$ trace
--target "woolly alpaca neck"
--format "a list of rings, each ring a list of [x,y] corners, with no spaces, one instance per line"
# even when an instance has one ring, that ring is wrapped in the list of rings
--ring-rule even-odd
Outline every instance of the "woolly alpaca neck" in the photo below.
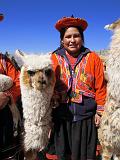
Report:
[[[120,78],[119,74],[120,68],[120,27],[118,28],[116,28],[112,37],[112,40],[110,46],[110,54],[108,58],[107,67],[107,71],[109,79],[108,88],[108,92],[110,95],[111,96],[115,98],[117,100],[115,101],[119,103],[120,99],[120,82],[119,78]]]

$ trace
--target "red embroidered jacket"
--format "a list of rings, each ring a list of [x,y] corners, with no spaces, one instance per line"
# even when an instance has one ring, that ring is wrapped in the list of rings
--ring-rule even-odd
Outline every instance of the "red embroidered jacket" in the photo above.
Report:
[[[82,102],[82,95],[90,97],[95,98],[97,105],[97,111],[101,113],[104,109],[105,100],[106,96],[106,86],[104,78],[104,69],[102,61],[96,53],[92,52],[91,53],[89,49],[87,49],[79,55],[76,63],[74,69],[71,68],[69,61],[67,57],[64,49],[61,50],[53,53],[51,57],[53,62],[53,66],[56,76],[57,82],[56,80],[56,85],[55,89],[57,93],[61,96],[61,102],[65,103],[69,102],[67,101],[69,100],[73,102],[80,103]],[[68,95],[69,91],[70,93],[68,97]]]

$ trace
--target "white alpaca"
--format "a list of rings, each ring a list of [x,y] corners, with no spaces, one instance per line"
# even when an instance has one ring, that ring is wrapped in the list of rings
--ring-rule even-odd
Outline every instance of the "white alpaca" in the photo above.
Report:
[[[44,149],[47,146],[49,138],[49,134],[51,127],[51,112],[52,108],[50,105],[51,99],[53,95],[54,88],[55,82],[55,77],[54,73],[52,69],[52,65],[50,57],[50,55],[27,55],[23,56],[23,62],[24,64],[21,69],[20,80],[21,91],[22,99],[23,110],[24,124],[25,135],[24,136],[24,148],[26,153],[25,154],[26,159],[30,160],[34,160],[36,156],[36,151]],[[19,51],[17,51],[17,54],[19,54]]]
[[[110,50],[108,58],[107,56],[106,69],[109,79],[107,86],[107,100],[105,106],[105,111],[102,117],[101,121],[101,125],[99,129],[99,139],[102,146],[102,159],[105,160],[110,160],[113,155],[115,160],[120,160],[120,20],[117,20],[117,21],[110,25],[108,25],[104,28],[106,28],[113,31],[113,34],[112,39],[110,45]]]
[[[13,121],[14,135],[15,136],[17,136],[17,130],[18,124],[21,120],[19,111],[14,101],[12,96],[9,96],[10,100],[10,103],[8,104],[10,108],[12,115]],[[0,74],[0,94],[1,96],[2,92],[7,91],[9,89],[13,86],[13,82],[12,78],[6,75]]]

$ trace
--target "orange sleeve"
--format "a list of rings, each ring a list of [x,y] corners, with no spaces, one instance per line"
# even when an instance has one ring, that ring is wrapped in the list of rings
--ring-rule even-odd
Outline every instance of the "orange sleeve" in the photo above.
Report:
[[[55,73],[56,78],[57,78],[60,72],[59,69],[60,71],[58,60],[56,56],[56,54],[51,54],[52,66]]]
[[[55,54],[51,54],[52,66],[55,72],[55,70],[57,65],[58,65],[58,61],[56,55]]]
[[[16,102],[17,99],[20,95],[20,83],[19,79],[20,71],[17,71],[14,66],[10,61],[10,60],[6,58],[6,75],[11,77],[13,81],[13,87],[12,87],[7,91],[4,92],[9,96],[9,95],[13,97],[14,101]]]
[[[56,54],[55,53],[51,55],[52,65],[54,72],[55,72],[56,82],[54,90],[54,96],[60,97],[58,96],[60,96],[58,90],[57,92],[57,88],[59,84],[60,83],[56,83],[59,81],[60,77],[60,68],[58,60]]]
[[[97,110],[99,113],[104,111],[104,106],[106,99],[106,85],[104,75],[104,68],[103,63],[99,56],[96,56],[95,59],[95,91],[96,91],[95,95],[95,99],[97,103]]]

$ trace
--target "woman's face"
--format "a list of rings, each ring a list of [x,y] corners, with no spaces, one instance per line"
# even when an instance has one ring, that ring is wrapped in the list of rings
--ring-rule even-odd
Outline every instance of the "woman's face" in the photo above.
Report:
[[[74,56],[77,54],[78,56],[78,53],[83,43],[81,36],[81,35],[78,29],[74,27],[71,27],[67,29],[64,35],[62,42],[64,47],[67,51],[69,53]]]

